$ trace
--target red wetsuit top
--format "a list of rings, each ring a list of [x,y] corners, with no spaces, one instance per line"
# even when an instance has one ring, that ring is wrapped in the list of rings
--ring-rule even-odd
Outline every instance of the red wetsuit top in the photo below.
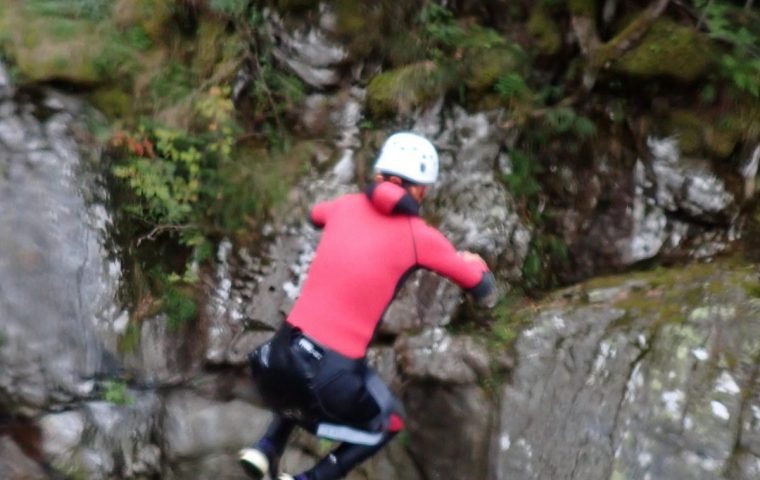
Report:
[[[366,193],[349,194],[314,206],[310,218],[313,224],[324,231],[300,295],[287,320],[292,326],[302,329],[305,334],[327,347],[350,358],[363,357],[379,322],[404,279],[416,268],[425,268],[445,276],[478,297],[488,296],[494,285],[493,277],[484,264],[464,259],[442,233],[425,223],[418,215],[419,205],[403,188],[388,181],[370,186]]]

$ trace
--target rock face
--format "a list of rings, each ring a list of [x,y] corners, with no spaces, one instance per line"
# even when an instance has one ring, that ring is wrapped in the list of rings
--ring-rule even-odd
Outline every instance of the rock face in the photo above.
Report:
[[[34,414],[52,405],[88,394],[92,389],[91,377],[109,367],[102,341],[98,336],[98,324],[108,324],[119,313],[113,305],[120,269],[119,264],[107,259],[104,236],[111,220],[102,203],[104,192],[99,190],[94,177],[88,175],[74,135],[86,133],[80,102],[49,92],[38,103],[14,101],[9,89],[0,87],[0,201],[3,205],[0,215],[0,329],[3,339],[0,351],[0,405],[14,413]]]
[[[121,310],[116,297],[122,270],[106,247],[108,230],[113,227],[106,206],[107,193],[102,186],[100,153],[89,138],[86,122],[93,115],[82,102],[51,90],[16,90],[7,83],[0,83],[0,263],[0,471],[2,479],[48,478],[53,469],[67,476],[97,479],[156,478],[242,477],[233,455],[237,450],[257,437],[270,415],[246,401],[218,398],[231,395],[216,387],[219,382],[248,399],[248,392],[234,387],[235,380],[224,382],[216,378],[198,378],[198,363],[179,364],[182,347],[181,332],[169,332],[162,316],[141,321],[137,351],[123,352],[118,347],[130,314]],[[125,381],[101,382],[101,377],[124,373],[142,388],[130,388]],[[173,387],[194,378],[196,390]],[[22,430],[12,427],[17,418],[29,425]],[[1,70],[0,81],[8,79]]]
[[[213,271],[204,278],[206,299],[198,331],[170,332],[162,316],[141,320],[132,352],[119,347],[130,321],[115,297],[122,269],[103,246],[111,221],[104,202],[98,150],[87,143],[86,106],[52,90],[16,91],[0,64],[0,366],[0,478],[47,478],[49,470],[72,478],[135,479],[244,478],[235,461],[235,450],[259,437],[270,415],[256,405],[244,368],[247,352],[268,338],[286,316],[299,293],[320,236],[306,221],[309,208],[318,201],[357,191],[381,141],[362,129],[366,105],[373,109],[373,87],[350,86],[347,50],[329,40],[330,14],[323,5],[320,25],[295,29],[270,12],[266,20],[277,60],[312,88],[300,124],[313,135],[327,138],[316,168],[293,191],[287,203],[266,228],[258,252],[221,241]],[[748,479],[760,476],[760,393],[757,389],[760,351],[755,322],[760,309],[758,270],[728,262],[598,281],[565,290],[520,315],[527,327],[514,326],[515,343],[494,345],[493,325],[464,319],[463,294],[457,286],[427,271],[412,276],[387,312],[369,361],[404,401],[408,412],[407,433],[349,476],[350,480],[526,479],[719,478]],[[754,197],[760,147],[751,148],[733,183],[705,160],[682,155],[678,139],[650,137],[646,152],[604,147],[576,170],[555,158],[541,181],[566,201],[555,219],[574,263],[566,279],[578,279],[656,259],[711,259],[731,244],[743,202]],[[502,130],[505,110],[474,112],[444,102],[437,87],[418,92],[398,106],[377,108],[407,115],[384,131],[409,129],[430,137],[440,152],[442,177],[425,202],[423,215],[459,247],[481,253],[504,282],[520,282],[530,245],[537,238],[504,183],[512,138]],[[291,472],[306,468],[326,452],[324,444],[298,433],[282,462]],[[25,443],[4,424],[19,419],[28,426],[34,440]],[[499,72],[488,70],[469,87],[487,90]],[[182,354],[186,338],[198,338],[193,355]],[[100,377],[122,373],[124,381],[104,385]],[[54,68],[39,79],[67,78]],[[705,73],[700,62],[685,81]],[[14,36],[13,48],[27,47]],[[101,81],[85,75],[81,83]],[[694,50],[688,41],[675,46]]]
[[[343,47],[328,40],[324,31],[319,26],[311,26],[298,30],[289,29],[285,27],[281,18],[273,12],[269,12],[267,16],[268,22],[267,26],[269,35],[276,47],[274,51],[276,58],[308,85],[320,89],[337,86],[342,80],[340,68],[349,55]]]
[[[644,478],[751,478],[756,474],[759,458],[756,444],[757,376],[756,360],[760,347],[751,331],[759,309],[758,301],[749,285],[758,285],[756,268],[698,267],[647,276],[644,286],[619,284],[614,300],[588,307],[550,308],[538,315],[532,327],[522,332],[516,344],[516,368],[509,383],[502,390],[500,420],[493,439],[493,457],[497,459],[493,478],[565,478],[569,479]]]
[[[546,182],[550,185],[557,183],[564,202],[569,202],[572,207],[562,207],[556,215],[560,230],[570,252],[570,266],[564,276],[569,280],[579,280],[602,273],[616,271],[647,260],[674,260],[688,258],[704,259],[726,250],[735,237],[734,229],[742,204],[742,192],[734,186],[740,176],[744,177],[747,188],[751,188],[756,172],[746,176],[740,169],[727,175],[719,175],[711,162],[706,159],[688,157],[682,154],[676,137],[659,138],[649,137],[647,142],[649,151],[644,157],[626,151],[612,163],[608,152],[600,152],[600,157],[592,165],[573,171],[561,166]],[[753,167],[750,155],[744,163],[751,171]]]
[[[42,15],[31,6],[20,1],[10,0],[0,12],[0,28],[7,33],[5,47],[9,55],[16,60],[18,68],[25,77],[33,81],[67,80],[75,82],[92,83],[105,79],[105,69],[99,68],[98,61],[103,54],[95,22],[79,19],[63,19],[48,15]],[[70,31],[77,31],[78,35],[71,35]]]

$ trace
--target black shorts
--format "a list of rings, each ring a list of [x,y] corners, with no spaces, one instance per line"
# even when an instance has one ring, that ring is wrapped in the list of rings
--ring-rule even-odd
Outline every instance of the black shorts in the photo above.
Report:
[[[296,421],[302,426],[315,433],[328,424],[335,426],[342,425],[369,432],[385,432],[391,414],[402,416],[400,403],[364,360],[348,358],[321,345],[286,323],[273,338],[253,351],[249,357],[253,377],[268,407],[280,415]]]

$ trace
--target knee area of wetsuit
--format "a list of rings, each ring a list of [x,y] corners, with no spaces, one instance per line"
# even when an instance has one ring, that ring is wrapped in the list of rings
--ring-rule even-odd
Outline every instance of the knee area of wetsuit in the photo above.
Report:
[[[405,423],[403,419],[396,413],[391,414],[387,429],[387,432],[391,434],[395,434],[399,432],[405,428]]]

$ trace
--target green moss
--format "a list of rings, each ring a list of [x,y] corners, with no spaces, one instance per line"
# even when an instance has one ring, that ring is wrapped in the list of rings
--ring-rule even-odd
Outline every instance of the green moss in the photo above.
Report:
[[[468,88],[472,90],[484,90],[491,89],[498,79],[508,74],[516,71],[520,69],[521,63],[515,51],[509,47],[499,47],[497,48],[490,48],[472,51],[469,55],[464,74],[464,81]]]
[[[351,59],[362,60],[371,55],[385,56],[387,52],[392,46],[389,40],[406,31],[412,31],[411,25],[412,19],[418,16],[421,1],[417,0],[401,2],[393,0],[335,0],[328,3],[335,15],[335,25],[332,32],[347,50]]]
[[[339,0],[334,2],[337,15],[337,30],[340,34],[350,36],[355,36],[365,32],[368,26],[369,17],[366,9],[362,2]]]
[[[155,106],[162,108],[173,105],[189,96],[192,91],[197,78],[189,68],[181,63],[172,61],[168,63],[154,75],[150,81],[149,88],[150,94]]]
[[[0,17],[0,29],[3,33],[2,46],[6,56],[14,61],[20,74],[28,81],[40,81],[61,80],[77,84],[97,84],[116,79],[123,84],[125,77],[138,67],[137,52],[145,50],[152,44],[144,29],[138,25],[118,25],[101,12],[96,15],[89,10],[98,1],[104,12],[110,12],[111,3],[98,0],[79,0],[66,4],[57,0],[24,3],[19,0],[9,0],[13,6]]]
[[[760,298],[760,282],[754,281],[745,281],[741,283],[741,284],[747,294],[752,297],[756,298]]]
[[[167,314],[169,328],[173,330],[178,330],[198,317],[198,308],[192,288],[189,286],[169,285],[166,289],[162,301],[163,311]]]
[[[536,314],[536,310],[532,306],[527,307],[522,296],[515,294],[511,294],[503,297],[491,312],[490,328],[487,332],[486,344],[491,352],[501,352],[511,348],[519,333],[525,326],[529,324]]]
[[[108,17],[112,6],[113,0],[24,0],[24,8],[30,15],[35,17],[44,16],[60,18],[73,18],[84,19],[92,21],[100,21]]]
[[[117,350],[122,354],[129,353],[133,353],[137,352],[140,344],[141,334],[141,328],[139,323],[130,321],[125,332],[118,340]]]
[[[96,90],[90,97],[91,102],[102,112],[110,118],[118,118],[123,119],[132,117],[133,111],[133,101],[131,94],[119,88],[113,87],[107,87]]]
[[[353,58],[360,58],[369,55],[382,36],[380,29],[381,25],[377,15],[377,10],[369,8],[362,1],[348,0],[337,0],[332,3],[336,16],[336,23],[335,32],[339,38],[347,47]]]
[[[706,130],[705,142],[708,149],[715,157],[724,159],[729,157],[734,151],[741,138],[742,132],[737,128],[733,128],[721,125],[712,125]]]
[[[104,79],[96,69],[93,61],[99,51],[99,42],[94,22],[59,18],[31,14],[18,0],[11,0],[11,6],[0,19],[0,31],[4,32],[3,47],[7,56],[14,60],[20,74],[25,78],[31,81],[64,80],[76,83],[98,83]]]
[[[366,99],[367,105],[372,114],[376,116],[388,116],[400,113],[407,113],[431,102],[446,92],[452,83],[445,69],[432,62],[423,62],[383,72],[374,77],[368,86]]]
[[[712,113],[689,110],[676,110],[670,113],[667,122],[667,135],[675,134],[678,138],[681,150],[688,155],[696,155],[706,153],[718,158],[723,159],[730,156],[741,138],[741,129],[732,122],[720,122]]]
[[[18,50],[13,54],[20,74],[29,81],[39,81],[62,80],[78,84],[98,83],[103,81],[104,77],[92,61],[96,58],[90,43],[85,41],[78,42],[68,42],[64,45],[41,44],[38,48],[24,49]]]
[[[143,30],[150,39],[156,43],[165,43],[170,36],[166,34],[167,28],[174,13],[174,2],[167,0],[118,0],[113,7],[112,20],[117,27],[124,29],[131,27],[138,26]]]
[[[405,30],[387,38],[383,45],[386,54],[387,60],[392,67],[398,67],[415,63],[423,60],[428,56],[427,45],[417,32],[409,30]]]
[[[209,19],[202,19],[197,31],[197,36],[196,43],[197,47],[193,61],[193,69],[201,78],[208,77],[213,71],[222,53],[225,37],[225,25],[221,22],[213,18]]]
[[[122,380],[106,380],[101,385],[102,391],[101,395],[103,400],[121,406],[130,405],[134,403],[135,399],[133,395],[129,391],[127,384]]]
[[[625,317],[616,322],[614,326],[623,328],[635,322],[645,322],[651,329],[656,329],[665,324],[680,324],[686,321],[695,309],[711,305],[719,299],[730,295],[736,285],[744,285],[747,290],[746,277],[756,275],[756,269],[739,258],[728,258],[712,263],[702,263],[673,268],[659,268],[649,271],[594,279],[586,283],[583,288],[589,291],[597,289],[623,285],[627,282],[633,281],[647,286],[631,290],[613,305],[627,311]]]
[[[539,2],[533,9],[530,15],[527,26],[527,30],[533,39],[540,53],[544,55],[554,55],[559,52],[562,45],[562,40],[560,26],[552,17],[546,6],[543,2]]]
[[[88,22],[81,21],[64,18],[58,18],[56,19],[51,19],[50,24],[50,33],[52,38],[60,40],[69,40],[75,37],[80,32],[88,27]]]
[[[270,211],[283,204],[292,188],[302,176],[310,170],[318,144],[311,141],[301,141],[281,152],[269,152],[263,149],[244,149],[236,152],[231,160],[223,163],[214,178],[211,190],[216,192],[216,200],[209,209],[215,223],[224,230],[243,236],[250,232],[251,226]]]
[[[669,134],[675,134],[678,139],[681,152],[691,155],[698,154],[703,146],[705,124],[705,120],[698,114],[689,110],[674,110],[669,117]]]
[[[663,18],[654,23],[637,46],[624,54],[610,65],[613,71],[632,77],[645,79],[657,77],[667,77],[683,82],[692,82],[706,75],[710,61],[710,43],[694,27],[680,25],[669,19]],[[613,58],[618,45],[614,38],[598,51],[596,62],[606,67],[607,58]],[[631,25],[638,21],[634,20]]]

